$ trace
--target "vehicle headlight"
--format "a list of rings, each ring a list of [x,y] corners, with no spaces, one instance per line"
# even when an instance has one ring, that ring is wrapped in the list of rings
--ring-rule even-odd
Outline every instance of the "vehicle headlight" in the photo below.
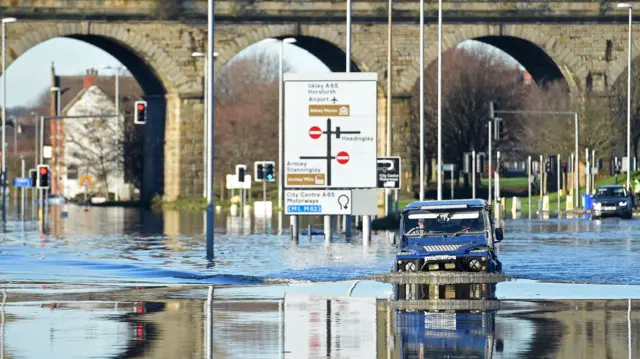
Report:
[[[594,208],[599,208],[601,207],[601,203],[597,202],[596,202],[593,204]]]
[[[617,204],[620,206],[625,206],[627,205],[627,201],[622,201]]]

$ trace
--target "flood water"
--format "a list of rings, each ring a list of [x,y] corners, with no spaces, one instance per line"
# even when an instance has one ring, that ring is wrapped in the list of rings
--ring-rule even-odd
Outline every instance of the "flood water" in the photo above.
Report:
[[[69,205],[67,217],[62,216],[60,207],[50,206],[44,230],[28,208],[24,222],[16,214],[10,215],[0,238],[0,285],[2,292],[1,358],[393,358],[640,358],[640,273],[640,220],[590,220],[588,216],[503,220],[505,240],[496,247],[505,272],[518,280],[480,287],[465,285],[434,286],[422,285],[404,286],[370,280],[372,276],[388,273],[396,250],[384,231],[374,233],[371,243],[363,243],[359,233],[348,239],[338,230],[330,244],[321,235],[292,241],[286,228],[279,235],[277,220],[216,215],[215,259],[210,263],[205,257],[203,213],[168,211],[157,213],[125,208],[85,208]],[[321,217],[303,220],[301,229],[310,221],[321,229]]]
[[[291,241],[288,229],[278,236],[277,220],[266,221],[260,218],[216,216],[215,258],[212,264],[205,259],[204,213],[166,211],[162,213],[141,212],[137,209],[109,208],[93,208],[86,213],[82,207],[69,206],[67,218],[60,218],[60,207],[50,207],[50,219],[43,235],[37,222],[9,218],[6,231],[0,240],[0,280],[51,280],[75,283],[135,283],[139,282],[224,284],[257,283],[272,279],[295,281],[334,281],[356,279],[389,272],[395,251],[384,231],[374,233],[370,244],[363,244],[359,232],[352,239],[336,233],[331,243],[325,243],[323,236],[301,236],[298,243]],[[636,269],[640,259],[640,219],[630,221],[614,219],[591,221],[588,217],[556,219],[520,219],[503,221],[505,240],[497,245],[497,251],[506,273],[521,278],[572,282],[640,284],[640,275]],[[322,218],[315,218],[315,223],[322,223]],[[303,221],[300,227],[305,229],[307,222]]]

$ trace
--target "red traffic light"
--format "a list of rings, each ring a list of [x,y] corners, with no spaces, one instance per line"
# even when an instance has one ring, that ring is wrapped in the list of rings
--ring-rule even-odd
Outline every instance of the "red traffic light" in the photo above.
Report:
[[[40,174],[45,175],[48,173],[48,169],[45,167],[41,167],[40,170]]]
[[[141,103],[139,103],[137,107],[138,110],[141,111],[145,109],[145,105]]]

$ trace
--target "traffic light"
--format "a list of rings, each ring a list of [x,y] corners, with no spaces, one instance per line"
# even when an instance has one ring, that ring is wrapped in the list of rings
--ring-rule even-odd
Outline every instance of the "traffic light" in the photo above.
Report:
[[[551,162],[549,161],[545,161],[545,171],[546,173],[550,173],[551,171]]]
[[[236,165],[236,174],[238,182],[239,182],[243,183],[245,180],[246,169],[246,165]]]
[[[37,170],[35,169],[30,169],[29,171],[29,175],[31,179],[31,187],[35,187],[34,188],[37,186]]]
[[[499,139],[503,139],[504,138],[506,133],[505,130],[505,124],[503,120],[501,118],[498,125],[499,129]]]
[[[564,162],[563,165],[563,173],[565,173],[565,175],[568,171],[568,166],[567,162]]]
[[[134,123],[137,124],[144,124],[146,123],[147,115],[147,102],[145,101],[136,101],[135,104],[135,108]]]
[[[38,165],[37,170],[37,188],[40,189],[49,189],[50,187],[50,178],[51,174],[50,171],[50,167],[47,165]]]
[[[272,182],[275,181],[275,175],[274,171],[275,167],[275,163],[273,162],[265,162],[264,165],[264,169],[265,173],[264,178],[268,181]]]
[[[254,167],[254,171],[255,181],[257,182],[261,182],[264,178],[264,162],[260,161],[261,162],[255,162]]]

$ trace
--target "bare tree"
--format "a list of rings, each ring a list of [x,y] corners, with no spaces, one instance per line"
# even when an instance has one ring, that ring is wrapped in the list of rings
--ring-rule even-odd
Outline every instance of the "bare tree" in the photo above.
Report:
[[[580,156],[586,149],[595,150],[598,155],[606,154],[608,156],[616,139],[620,133],[610,110],[607,97],[597,96],[586,94],[572,96],[563,82],[556,82],[543,87],[536,86],[527,100],[527,110],[539,111],[577,112],[579,117],[579,144]],[[520,142],[522,146],[532,153],[546,155],[575,153],[575,128],[574,117],[569,115],[546,115],[544,116],[524,116],[524,134]]]
[[[216,75],[215,122],[216,129],[214,138],[215,146],[216,176],[221,177],[228,173],[232,173],[236,164],[244,163],[248,165],[257,160],[278,159],[278,58],[263,51],[241,58],[233,60],[228,64]],[[291,67],[285,63],[282,71],[288,71]]]
[[[504,108],[520,108],[529,90],[526,86],[522,84],[520,71],[511,66],[506,65],[503,60],[490,53],[459,48],[446,51],[443,56],[442,132],[443,161],[462,165],[463,154],[472,150],[481,151],[487,149],[487,123],[489,119],[489,102],[494,101]],[[437,136],[437,64],[431,64],[425,71],[425,102],[425,158],[432,158],[436,156]],[[411,146],[416,154],[419,150],[419,84],[414,87],[412,101],[412,131]],[[513,121],[509,127],[509,136],[514,138],[520,135],[521,127],[519,121]]]

